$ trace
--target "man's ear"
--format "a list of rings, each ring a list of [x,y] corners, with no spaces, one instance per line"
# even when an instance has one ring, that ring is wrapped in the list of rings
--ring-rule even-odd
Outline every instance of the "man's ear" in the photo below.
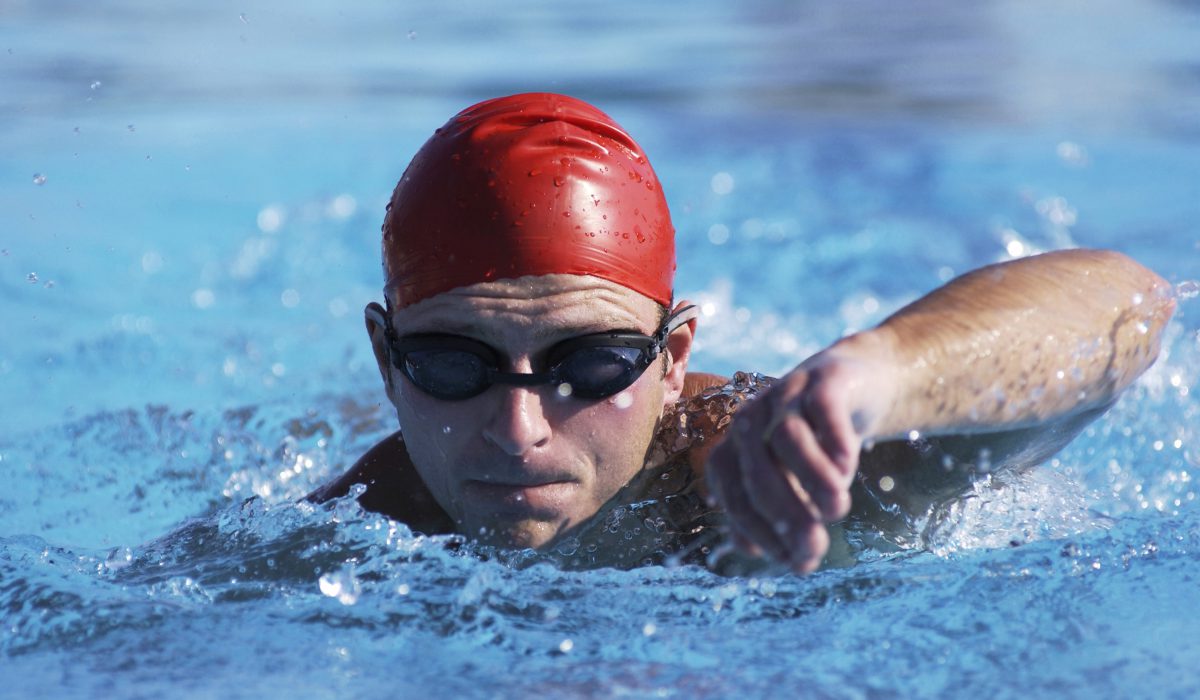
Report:
[[[668,337],[666,346],[668,363],[664,379],[665,392],[664,397],[664,405],[670,405],[679,399],[683,392],[685,379],[697,322],[693,318],[675,329]],[[676,305],[671,313],[676,313],[693,304],[689,300],[683,300]]]
[[[364,308],[364,318],[367,331],[375,358],[389,398],[394,400],[391,367],[387,345],[385,328],[386,310],[376,302],[371,302]]]

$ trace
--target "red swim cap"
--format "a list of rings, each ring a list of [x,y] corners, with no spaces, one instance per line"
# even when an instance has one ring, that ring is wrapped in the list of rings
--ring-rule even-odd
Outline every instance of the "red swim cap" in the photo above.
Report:
[[[464,110],[436,132],[416,154],[395,189],[383,225],[383,260],[389,296],[398,309],[457,287],[504,278],[559,273],[590,275],[616,282],[667,306],[671,301],[675,265],[674,234],[665,198],[654,172],[637,143],[606,114],[579,100],[563,95],[531,93],[488,100]]]

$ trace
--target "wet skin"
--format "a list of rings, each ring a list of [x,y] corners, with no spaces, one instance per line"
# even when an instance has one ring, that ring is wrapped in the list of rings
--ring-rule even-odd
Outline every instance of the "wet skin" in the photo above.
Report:
[[[962,487],[984,455],[991,471],[1029,466],[1047,459],[1107,408],[1153,361],[1175,303],[1169,284],[1128,258],[1111,252],[1074,250],[1027,258],[970,272],[899,311],[876,328],[844,338],[806,360],[739,411],[725,433],[696,446],[688,456],[692,468],[707,475],[712,500],[727,512],[733,540],[743,549],[787,564],[800,573],[815,570],[830,545],[826,526],[847,515],[852,483],[875,484],[886,478],[896,485],[876,496],[913,514]],[[586,520],[643,468],[648,445],[664,406],[721,380],[711,375],[685,374],[694,327],[684,327],[671,336],[671,361],[665,374],[654,365],[621,398],[589,403],[556,396],[552,388],[495,387],[465,402],[441,402],[420,393],[382,359],[382,330],[368,320],[368,331],[404,432],[377,445],[345,475],[312,495],[317,501],[341,495],[351,483],[372,483],[361,502],[427,532],[458,531],[500,545],[543,547]],[[611,283],[588,277],[554,275],[474,285],[430,299],[396,313],[397,332],[457,332],[490,343],[510,359],[509,371],[532,371],[545,349],[564,337],[615,328],[651,332],[658,320],[652,301]],[[919,432],[920,446],[906,439]]]
[[[423,393],[387,362],[382,329],[368,320],[368,330],[388,393],[404,432],[404,446],[423,484],[457,529],[486,543],[512,547],[543,547],[592,516],[641,470],[658,417],[682,392],[693,328],[685,324],[668,339],[669,368],[663,371],[667,358],[662,356],[629,388],[608,399],[588,400],[560,395],[554,386],[493,386],[478,396],[460,401],[443,401]],[[631,331],[651,335],[660,323],[659,307],[645,296],[603,279],[574,275],[550,275],[482,283],[452,290],[395,312],[392,320],[398,334],[447,333],[479,340],[498,350],[505,362],[502,371],[527,373],[544,370],[544,353],[561,340],[604,331]]]

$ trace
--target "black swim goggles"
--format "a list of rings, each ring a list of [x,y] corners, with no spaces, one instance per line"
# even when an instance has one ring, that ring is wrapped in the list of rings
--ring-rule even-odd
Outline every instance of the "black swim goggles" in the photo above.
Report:
[[[398,337],[390,320],[391,312],[373,304],[366,309],[369,317],[384,328],[390,362],[420,390],[438,399],[449,401],[465,400],[481,394],[494,384],[521,386],[554,385],[560,395],[593,400],[610,397],[632,385],[664,349],[669,334],[698,315],[696,306],[687,306],[670,315],[653,336],[624,332],[603,332],[566,339],[549,348],[546,355],[546,372],[518,373],[500,371],[501,353],[483,342],[462,336],[428,333]]]

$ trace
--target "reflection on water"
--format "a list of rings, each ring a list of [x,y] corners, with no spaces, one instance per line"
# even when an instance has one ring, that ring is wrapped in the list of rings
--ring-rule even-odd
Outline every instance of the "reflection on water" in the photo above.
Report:
[[[1138,127],[1186,130],[1198,114],[1196,39],[1200,12],[1189,2],[1091,3],[1086,13],[1071,2],[1027,3],[1005,0],[970,5],[924,0],[899,5],[881,0],[794,2],[763,0],[734,4],[705,2],[681,8],[650,3],[626,3],[610,16],[582,16],[521,2],[495,14],[490,3],[408,3],[364,2],[349,14],[333,4],[252,8],[240,14],[221,7],[170,3],[149,7],[131,0],[115,0],[80,8],[65,2],[11,3],[5,8],[11,29],[0,31],[9,53],[0,68],[9,89],[0,98],[0,109],[23,121],[49,116],[129,113],[128,104],[207,112],[232,104],[265,106],[273,119],[281,105],[351,105],[411,114],[415,103],[424,114],[430,100],[461,106],[479,98],[548,87],[612,106],[633,101],[721,112],[794,114],[799,120],[825,113],[867,118],[1030,122],[1065,121],[1080,125]],[[1152,31],[1128,32],[1130,26],[1155,27]],[[126,50],[134,37],[140,50]]]
[[[1200,338],[1195,299],[1182,302],[1162,359],[1127,397],[1047,466],[939,510],[918,537],[895,545],[850,528],[867,561],[803,578],[769,572],[727,579],[690,565],[576,571],[569,551],[546,558],[481,549],[453,537],[428,538],[359,508],[351,497],[319,507],[295,502],[392,429],[358,311],[379,292],[378,230],[386,197],[406,161],[434,127],[475,98],[546,87],[595,100],[640,136],[666,184],[680,238],[680,291],[705,308],[694,360],[700,370],[777,372],[849,329],[864,327],[964,268],[1067,242],[1122,249],[1180,284],[1196,277],[1196,124],[1200,124],[1199,9],[1195,2],[934,2],[883,2],[619,3],[592,17],[563,4],[458,2],[252,5],[5,2],[0,30],[0,319],[0,391],[5,431],[0,437],[0,666],[14,695],[300,695],[492,697],[513,694],[710,697],[1048,695],[1200,694],[1188,666],[1200,653],[1196,572]],[[607,536],[660,525],[627,508]]]

